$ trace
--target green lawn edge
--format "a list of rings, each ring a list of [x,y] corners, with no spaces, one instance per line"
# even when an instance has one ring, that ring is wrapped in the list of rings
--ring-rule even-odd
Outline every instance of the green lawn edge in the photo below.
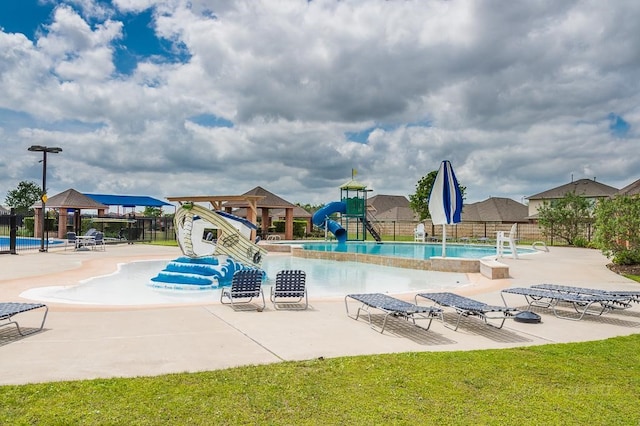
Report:
[[[293,425],[316,424],[448,424],[640,424],[638,393],[640,386],[640,334],[598,341],[458,352],[419,352],[334,358],[251,366],[205,372],[174,374],[151,377],[102,379],[5,386],[0,386],[0,424],[43,424],[52,425],[85,424],[141,425],[146,424],[289,424]]]

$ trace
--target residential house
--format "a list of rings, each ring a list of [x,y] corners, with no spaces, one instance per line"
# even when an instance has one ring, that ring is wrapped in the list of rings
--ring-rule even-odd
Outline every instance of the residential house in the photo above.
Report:
[[[630,184],[619,190],[616,194],[617,195],[628,195],[626,196],[640,195],[640,179],[639,179],[634,182]]]
[[[528,197],[529,202],[528,213],[529,218],[535,220],[537,216],[540,207],[546,202],[550,202],[564,198],[566,194],[571,193],[587,198],[594,201],[612,196],[618,192],[617,188],[598,182],[594,179],[582,179],[565,184]]]

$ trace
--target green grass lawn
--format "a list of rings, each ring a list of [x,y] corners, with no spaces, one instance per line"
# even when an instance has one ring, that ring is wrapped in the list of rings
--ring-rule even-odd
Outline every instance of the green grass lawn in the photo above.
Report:
[[[89,380],[0,387],[0,424],[14,425],[31,424],[63,425],[74,424],[163,424],[188,425],[239,424],[338,425],[493,424],[510,425],[623,424],[636,425],[640,423],[638,392],[640,388],[640,334],[594,342],[548,345],[510,349],[457,352],[427,352],[351,357],[246,367],[191,374],[176,374],[146,378]]]

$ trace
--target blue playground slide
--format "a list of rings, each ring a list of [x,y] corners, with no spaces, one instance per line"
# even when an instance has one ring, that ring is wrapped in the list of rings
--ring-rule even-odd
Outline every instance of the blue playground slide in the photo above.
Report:
[[[312,219],[313,224],[322,228],[328,227],[326,228],[333,233],[339,243],[345,243],[347,238],[347,232],[340,224],[335,221],[328,218],[332,213],[346,213],[346,203],[337,201],[335,202],[330,202],[313,214]]]

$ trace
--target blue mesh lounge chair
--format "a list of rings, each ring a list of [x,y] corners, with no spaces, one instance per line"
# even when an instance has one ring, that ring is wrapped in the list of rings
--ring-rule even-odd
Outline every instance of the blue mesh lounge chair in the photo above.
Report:
[[[615,308],[615,305],[623,303],[629,300],[628,297],[607,295],[603,294],[597,295],[568,293],[538,288],[521,288],[516,287],[501,290],[501,295],[506,307],[505,293],[512,294],[523,295],[528,303],[528,308],[535,306],[552,309],[555,316],[562,319],[580,321],[586,314],[597,315],[601,315]],[[563,315],[557,309],[560,303],[568,304],[572,306],[579,317]],[[594,307],[599,305],[599,309]]]
[[[555,291],[572,294],[604,295],[623,297],[629,299],[625,303],[615,307],[625,309],[631,307],[631,302],[640,303],[640,291],[618,290],[611,290],[595,289],[571,286],[552,284],[539,284],[530,286],[533,288]]]
[[[0,327],[7,326],[13,324],[15,325],[19,334],[25,336],[42,330],[45,323],[48,311],[48,307],[44,304],[32,303],[25,303],[7,302],[5,303],[0,303]],[[20,328],[19,323],[13,319],[14,316],[19,314],[41,308],[44,308],[44,314],[39,328],[27,332]]]
[[[261,285],[262,284],[263,272],[257,269],[249,269],[235,272],[232,278],[231,286],[222,290],[219,301],[223,304],[230,304],[235,310],[256,310],[260,312],[265,308],[265,300],[263,291]],[[262,305],[257,305],[252,302],[254,298],[262,300]]]
[[[348,316],[356,320],[358,319],[361,312],[366,312],[371,329],[375,329],[371,319],[371,309],[375,309],[381,311],[385,314],[380,333],[383,333],[389,316],[398,317],[413,321],[413,324],[425,330],[429,329],[433,318],[441,317],[442,311],[440,308],[434,307],[419,306],[381,293],[370,293],[368,294],[348,294],[345,298],[345,305]],[[348,299],[352,299],[361,303],[357,310],[355,317],[349,313]],[[416,324],[416,318],[428,320],[427,327],[421,327]]]
[[[474,316],[483,320],[487,325],[501,329],[507,318],[513,316],[517,309],[505,306],[495,306],[486,304],[482,302],[452,293],[446,292],[440,293],[420,293],[415,296],[416,304],[418,304],[418,297],[424,298],[432,301],[438,306],[454,308],[458,316],[455,327],[449,326],[444,319],[444,314],[442,318],[445,326],[454,330],[458,329],[462,317],[469,317]],[[488,320],[490,320],[497,320],[495,325]]]
[[[306,286],[306,272],[299,270],[284,270],[277,273],[275,285],[271,287],[270,299],[276,309],[304,310],[308,308],[308,298]]]

